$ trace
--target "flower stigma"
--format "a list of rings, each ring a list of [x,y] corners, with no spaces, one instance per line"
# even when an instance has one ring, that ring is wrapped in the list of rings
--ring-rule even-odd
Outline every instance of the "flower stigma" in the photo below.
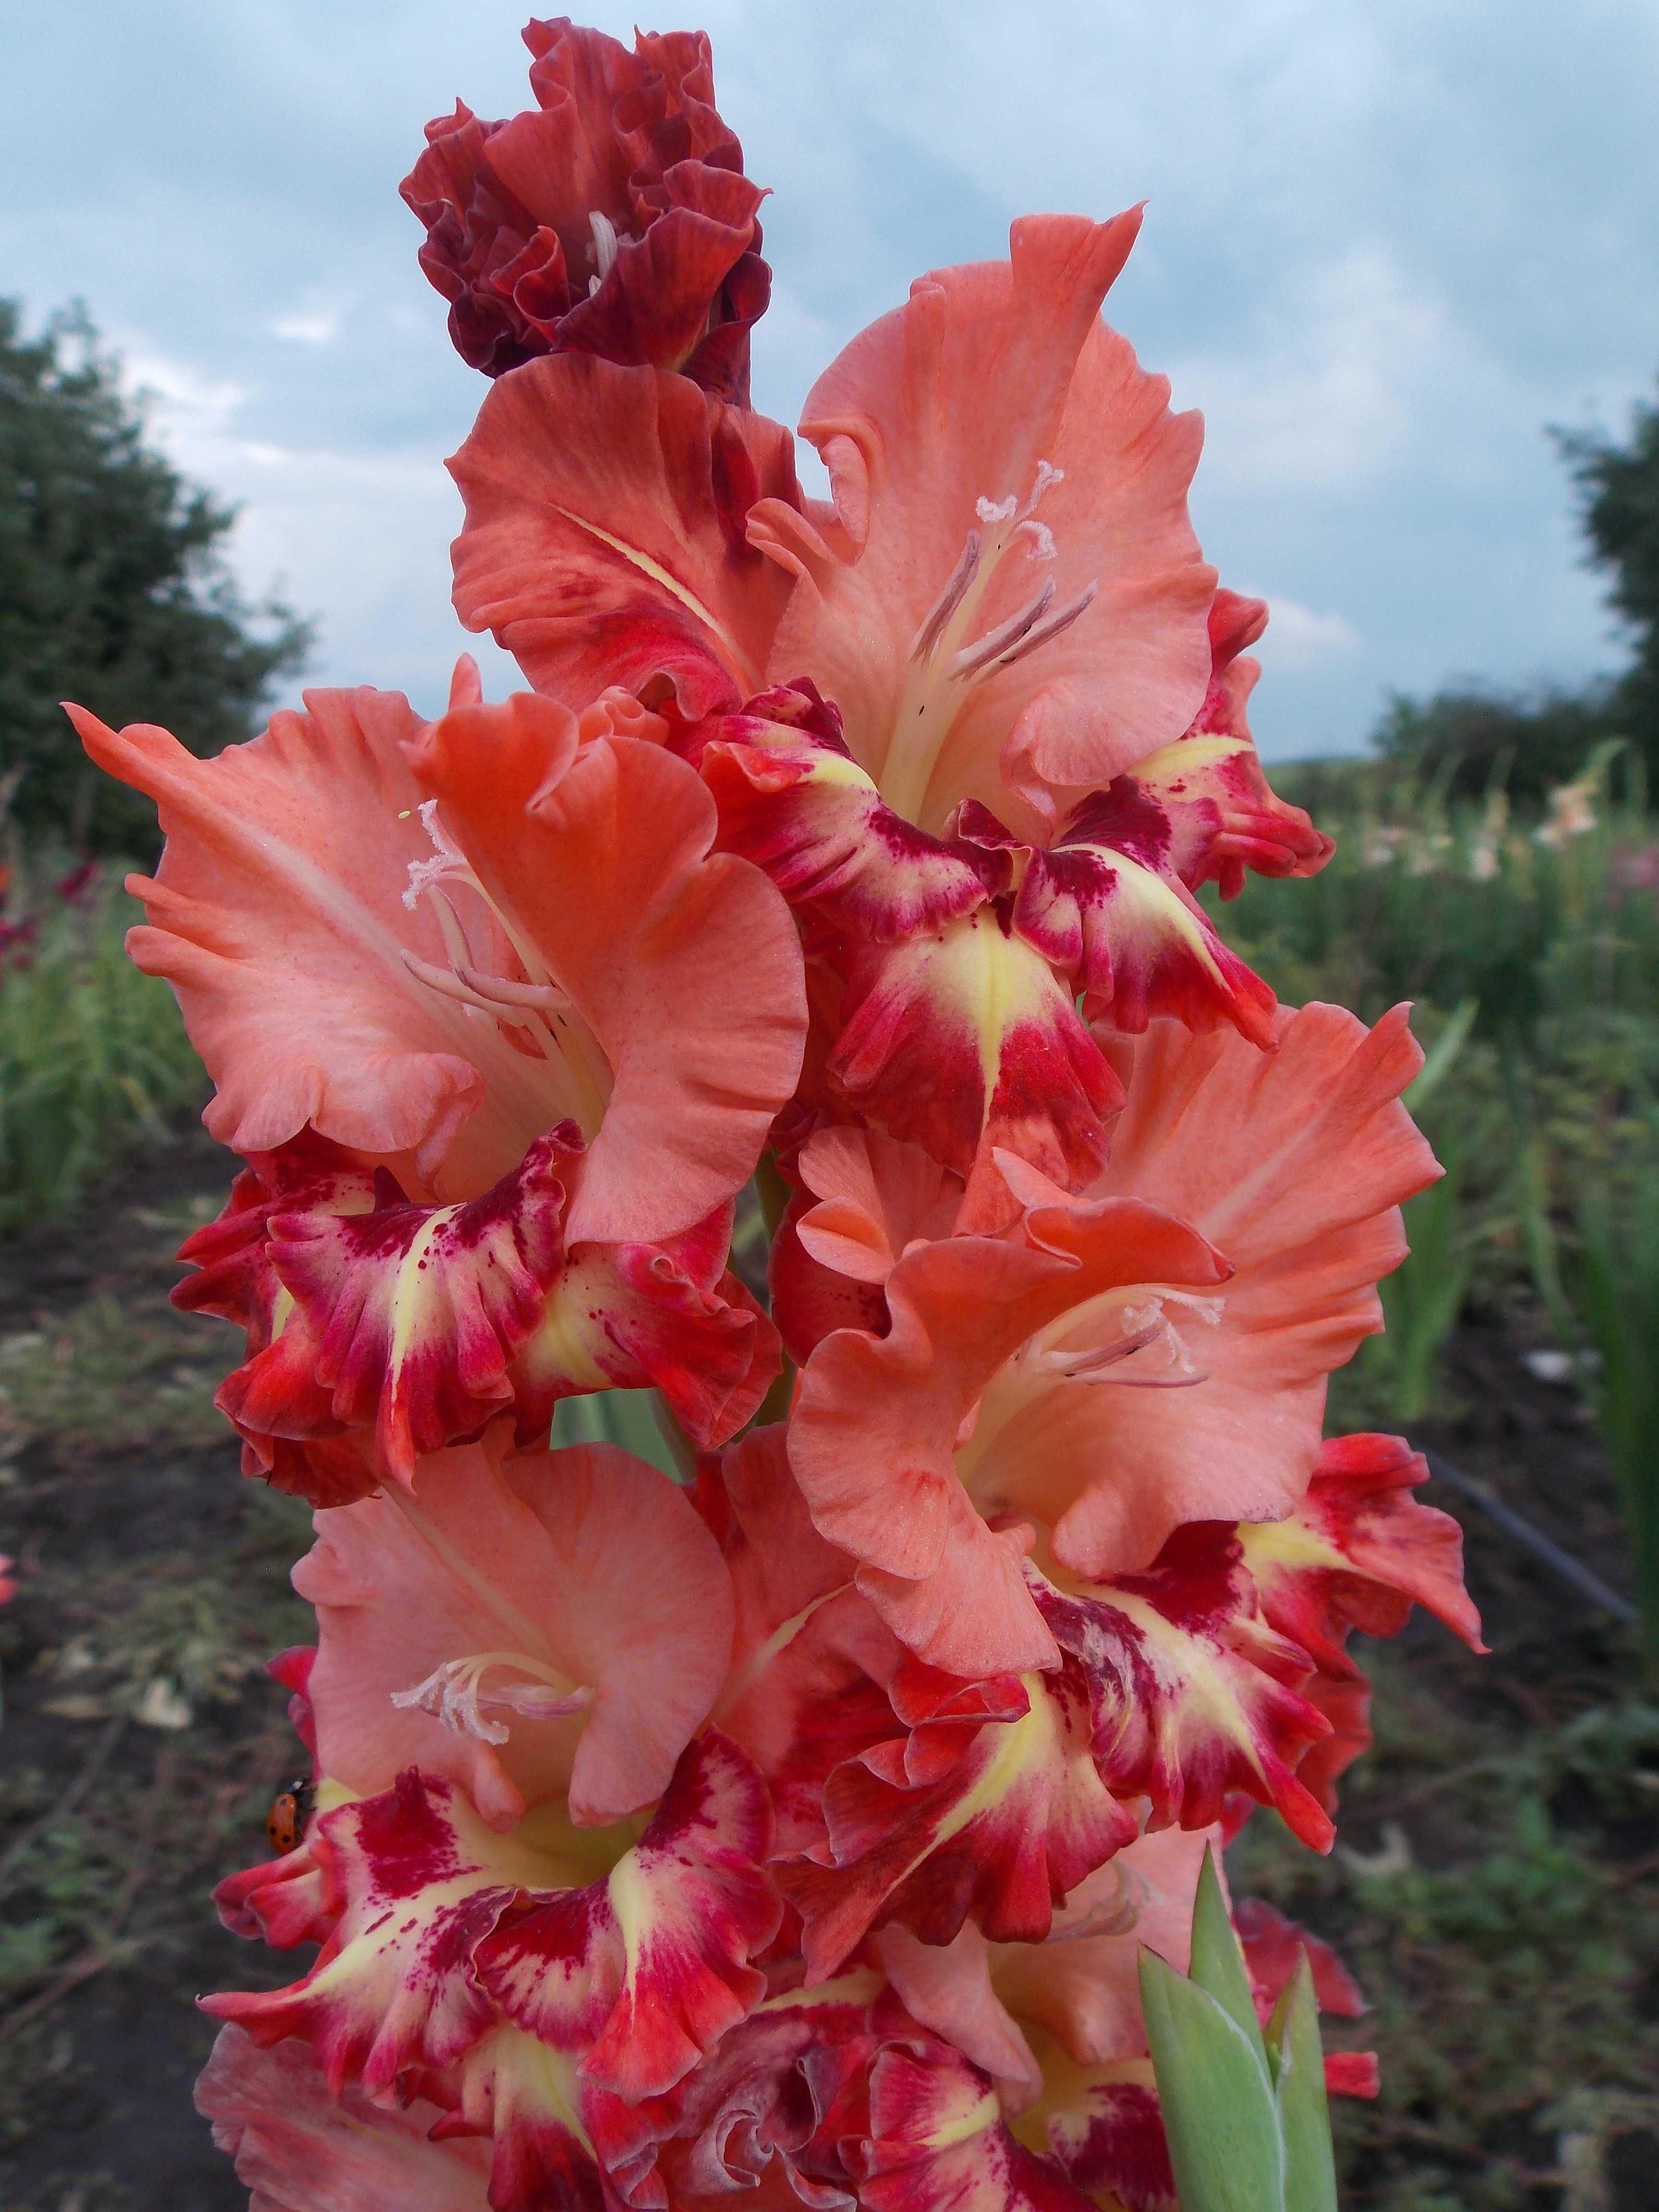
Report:
[[[1097,597],[1097,581],[1057,605],[1052,577],[1012,616],[975,638],[969,635],[994,576],[1017,544],[1024,541],[1029,558],[1042,564],[1056,556],[1054,535],[1034,512],[1048,489],[1063,480],[1064,471],[1040,459],[1030,496],[1022,505],[1012,493],[999,502],[981,495],[975,507],[981,528],[970,529],[956,568],[912,641],[906,689],[878,781],[883,797],[897,813],[920,824],[939,755],[969,690],[1031,653],[1070,627]]]

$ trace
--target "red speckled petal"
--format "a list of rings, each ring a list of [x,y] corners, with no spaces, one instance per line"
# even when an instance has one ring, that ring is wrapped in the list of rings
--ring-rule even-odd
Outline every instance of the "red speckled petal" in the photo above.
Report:
[[[848,753],[831,709],[832,736],[784,721],[799,693],[763,694],[740,714],[726,717],[700,755],[699,768],[720,808],[721,843],[761,866],[797,910],[820,932],[845,931],[860,941],[890,943],[943,926],[973,911],[1008,881],[1007,857],[961,840],[938,838],[912,825],[884,804],[872,778]]]
[[[1329,1730],[1323,1715],[1295,1692],[1313,1669],[1304,1652],[1264,1622],[1234,1528],[1221,1523],[1197,1523],[1176,1533],[1148,1572],[1069,1595],[1040,1587],[1038,1602],[1056,1640],[1084,1671],[1093,1702],[1095,1757],[1116,1796],[1149,1799],[1151,1826],[1206,1827],[1220,1818],[1228,1792],[1239,1790],[1277,1809],[1302,1842],[1328,1850],[1334,1834],[1328,1818],[1295,1775],[1301,1754]]]
[[[904,1729],[834,1769],[824,1787],[823,1843],[775,1870],[780,1885],[804,1917],[803,1948],[812,1979],[832,1975],[870,1929],[896,1919],[929,1945],[949,1943],[969,1918],[996,1940],[1039,1942],[1048,1934],[1054,1905],[1139,1831],[1136,1816],[1110,1797],[1091,1758],[1093,1723],[1089,1685],[1079,1668],[969,1685],[911,1662],[890,1687],[896,1720]]]
[[[1003,1227],[1017,1210],[990,1156],[999,1147],[1028,1162],[1064,1189],[1078,1188],[1097,1175],[1107,1154],[1105,1121],[1121,1104],[1121,1086],[1047,962],[983,908],[941,931],[889,947],[860,947],[848,961],[840,1031],[829,1065],[830,1080],[848,1104],[895,1137],[918,1144],[969,1185],[958,1229]]]
[[[1246,1563],[1261,1592],[1263,1613],[1274,1627],[1299,1644],[1323,1670],[1338,1675],[1354,1671],[1344,1649],[1350,1629],[1378,1638],[1398,1633],[1413,1602],[1425,1606],[1477,1652],[1483,1651],[1479,1617],[1463,1586],[1462,1528],[1453,1517],[1418,1503],[1410,1493],[1429,1478],[1426,1461],[1400,1437],[1360,1434],[1326,1442],[1308,1492],[1290,1516],[1281,1522],[1239,1528]]]
[[[1073,823],[1056,846],[1032,854],[1014,908],[1014,927],[1023,938],[1070,978],[1091,1018],[1107,1018],[1115,1030],[1139,1035],[1155,1015],[1172,1016],[1196,1032],[1228,1023],[1264,1048],[1274,1043],[1273,991],[1224,945],[1200,905],[1176,875],[1152,867],[1111,841],[1114,824],[1103,811],[1090,810]]]
[[[477,1953],[479,1979],[510,2020],[558,2050],[581,2051],[583,2079],[631,2100],[663,2093],[679,2081],[764,1994],[764,1978],[748,1963],[776,1934],[781,1909],[762,1869],[770,1844],[770,1815],[763,1787],[750,1760],[731,1741],[711,1730],[688,1748],[651,1826],[613,1869],[607,1882],[575,1895],[528,1905],[507,1917]]]
[[[522,1830],[506,1838],[490,1832],[459,1791],[440,1778],[423,1778],[410,1769],[388,1791],[320,1815],[313,1845],[342,1905],[337,1923],[311,1972],[290,1988],[267,1993],[216,1996],[201,2000],[205,2011],[237,2022],[266,2047],[292,2035],[307,2039],[334,2094],[351,2078],[373,2095],[386,2093],[410,2067],[444,2068],[461,2057],[490,2024],[494,2012],[472,1972],[473,1953],[522,1887],[547,1887],[558,1879],[557,1864],[527,1842]]]
[[[416,1458],[477,1433],[514,1396],[507,1373],[514,1354],[538,1325],[565,1263],[562,1224],[571,1169],[582,1152],[579,1131],[568,1123],[532,1146],[520,1168],[480,1199],[441,1209],[419,1206],[392,1194],[371,1213],[295,1209],[271,1216],[270,1259],[296,1310],[274,1343],[232,1377],[222,1395],[230,1417],[255,1432],[290,1434],[304,1419],[308,1392],[320,1384],[336,1429],[374,1428],[379,1461],[398,1481],[411,1482]]]

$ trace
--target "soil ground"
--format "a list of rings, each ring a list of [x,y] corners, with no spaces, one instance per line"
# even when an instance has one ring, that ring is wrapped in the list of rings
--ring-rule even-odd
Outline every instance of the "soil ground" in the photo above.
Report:
[[[167,1304],[177,1243],[222,1202],[225,1158],[193,1130],[134,1165],[78,1214],[0,1248],[0,1546],[18,1560],[18,1596],[0,1617],[5,1703],[0,1782],[0,2212],[239,2212],[246,2199],[191,2106],[191,2084],[213,2038],[196,1993],[286,1981],[297,1965],[220,1930],[204,1894],[219,1877],[264,1855],[264,1811],[299,1762],[265,1656],[307,1632],[285,1575],[308,1539],[304,1510],[244,1480],[209,1400],[233,1347],[222,1325],[175,1314]],[[1659,1716],[1638,1698],[1631,1641],[1462,1499],[1426,1494],[1466,1523],[1468,1572],[1492,1652],[1479,1660],[1422,1618],[1392,1647],[1376,1647],[1377,1747],[1347,1777],[1338,1853],[1313,1862],[1260,1815],[1231,1854],[1235,1888],[1264,1893],[1341,1948],[1375,2006],[1330,2039],[1382,2053],[1384,2100],[1340,2112],[1346,2204],[1409,2212],[1516,2206],[1534,2212],[1644,2212],[1659,2202]],[[1614,1497],[1577,1396],[1534,1380],[1522,1362],[1525,1333],[1492,1324],[1461,1329],[1449,1365],[1449,1413],[1418,1437],[1491,1486],[1620,1592],[1629,1588]]]

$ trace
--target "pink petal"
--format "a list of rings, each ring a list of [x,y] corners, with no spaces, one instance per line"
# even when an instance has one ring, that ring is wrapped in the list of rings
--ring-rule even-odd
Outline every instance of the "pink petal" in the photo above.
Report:
[[[613,1820],[660,1796],[684,1745],[711,1705],[726,1673],[732,1642],[732,1591],[715,1547],[683,1495],[659,1472],[611,1445],[506,1455],[495,1431],[484,1443],[440,1454],[422,1463],[416,1492],[420,1517],[435,1532],[435,1546],[385,1498],[318,1515],[314,1548],[295,1571],[295,1589],[318,1607],[321,1647],[310,1679],[322,1770],[363,1795],[384,1790],[405,1765],[449,1777],[468,1792],[490,1822],[507,1826],[532,1805],[569,1790],[573,1818],[589,1826]],[[453,1733],[429,1713],[391,1704],[447,1661],[524,1644],[526,1624],[535,1633],[526,1654],[595,1693],[590,1709],[564,1720],[508,1717],[508,1741],[499,1747]]]
[[[758,872],[736,856],[713,854],[714,807],[693,770],[658,745],[601,731],[584,737],[552,703],[520,693],[500,708],[463,704],[410,744],[410,763],[492,896],[515,916],[596,1037],[611,1071],[611,1089],[566,1227],[569,1242],[659,1239],[690,1227],[741,1187],[798,1075],[806,1016],[798,940],[782,900]]]
[[[1000,812],[1004,786],[1096,785],[1187,728],[1203,696],[1211,660],[1206,623],[1214,584],[1187,519],[1184,494],[1199,453],[1199,419],[1169,416],[1167,383],[1141,372],[1128,345],[1098,323],[1097,312],[1139,227],[1135,210],[1100,227],[1078,217],[1031,216],[1013,225],[1010,260],[937,271],[914,285],[909,301],[858,337],[809,394],[800,431],[823,454],[835,492],[840,536],[806,532],[781,502],[760,508],[750,532],[804,574],[772,651],[771,670],[785,681],[805,669],[842,710],[853,753],[891,795],[896,731],[916,635],[976,526],[976,502],[1029,496],[1041,460],[1064,471],[1040,508],[1056,549],[1046,570],[1011,554],[983,612],[991,629],[1049,574],[1062,601],[1096,584],[1096,599],[1066,632],[975,689],[955,720],[915,820],[936,829],[961,797],[977,796]]]
[[[578,710],[613,683],[640,692],[663,678],[686,720],[736,704],[761,689],[768,653],[789,589],[787,578],[744,540],[744,516],[761,497],[798,506],[790,435],[762,417],[711,401],[684,378],[651,368],[621,368],[587,356],[568,354],[535,361],[492,386],[472,431],[449,465],[465,499],[467,518],[453,548],[456,610],[467,628],[491,630],[538,690]]]
[[[428,2140],[431,2129],[442,2117],[440,2108],[419,2100],[403,2108],[379,2106],[353,2087],[335,2099],[304,2045],[287,2040],[264,2051],[243,2030],[229,2025],[222,2030],[194,2091],[197,2110],[211,2124],[216,2146],[234,2160],[238,2179],[251,2191],[250,2212],[383,2212],[394,2203],[400,2212],[488,2212],[489,2145],[465,2140],[438,2145]]]
[[[804,1372],[789,1443],[792,1462],[819,1530],[861,1561],[860,1587],[919,1656],[964,1678],[1056,1664],[1055,1647],[1025,1586],[1018,1561],[1030,1534],[988,1528],[958,1478],[956,1455],[965,1423],[998,1368],[1039,1328],[1113,1287],[1151,1280],[1213,1285],[1224,1273],[1219,1259],[1195,1233],[1145,1205],[1111,1203],[1034,1210],[1008,1242],[960,1236],[908,1252],[887,1281],[891,1331],[879,1341],[849,1329],[824,1339]],[[991,1450],[982,1425],[967,1447],[988,1456],[988,1480],[1012,1519],[1028,1508],[1055,1518],[1078,1495],[1068,1460],[1031,1455],[1022,1429]],[[1100,1390],[1071,1385],[1097,1419]]]
[[[149,917],[127,940],[137,963],[174,984],[190,1034],[216,1087],[204,1119],[215,1137],[245,1155],[275,1150],[310,1123],[320,1134],[371,1158],[417,1152],[429,1170],[453,1152],[449,1172],[463,1190],[485,1188],[554,1116],[528,1061],[495,1029],[429,989],[403,963],[404,949],[437,965],[447,959],[438,923],[425,905],[411,914],[404,904],[410,864],[431,858],[431,843],[416,813],[422,796],[400,750],[422,726],[401,695],[366,690],[309,692],[305,714],[278,713],[261,737],[199,761],[162,730],[137,724],[117,734],[79,708],[73,719],[93,760],[157,801],[167,843],[156,878],[132,880]]]

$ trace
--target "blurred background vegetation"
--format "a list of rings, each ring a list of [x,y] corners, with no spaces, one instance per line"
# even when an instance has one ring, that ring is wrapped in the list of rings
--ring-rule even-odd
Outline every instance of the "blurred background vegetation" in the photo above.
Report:
[[[1334,1383],[1330,1426],[1409,1433],[1609,1580],[1641,1617],[1631,1626],[1542,1569],[1444,1481],[1428,1494],[1464,1520],[1492,1657],[1470,1660],[1431,1628],[1375,1652],[1376,1746],[1345,1784],[1344,1846],[1320,1863],[1257,1814],[1229,1857],[1235,1889],[1265,1893],[1346,1950],[1376,2008],[1351,2039],[1382,2056],[1382,2101],[1338,2111],[1346,2203],[1396,2212],[1635,2212],[1659,2164],[1659,410],[1641,409],[1626,436],[1560,440],[1587,542],[1633,646],[1629,668],[1575,691],[1460,687],[1387,705],[1369,755],[1274,768],[1273,781],[1338,838],[1336,860],[1311,884],[1253,881],[1218,922],[1286,1001],[1339,1000],[1370,1020],[1405,998],[1430,1058],[1410,1100],[1449,1172],[1407,1209],[1412,1256],[1382,1290],[1390,1325]],[[179,1779],[216,1803],[215,1869],[244,1861],[291,1748],[254,1669],[258,1653],[303,1630],[282,1581],[304,1518],[232,1477],[210,1401],[222,1347],[165,1304],[167,1254],[228,1182],[221,1164],[181,1135],[206,1086],[167,990],[124,960],[122,863],[157,849],[149,809],[85,769],[57,701],[73,696],[110,720],[161,720],[202,754],[249,734],[275,680],[301,665],[308,631],[283,608],[244,605],[221,559],[232,516],[155,453],[84,314],[65,315],[37,340],[0,304],[0,1528],[26,1571],[0,1630],[8,1674],[52,1720],[0,1794],[0,1875],[24,1932],[0,1948],[0,1999],[14,2006],[0,2141],[28,2146],[96,2038],[75,1993],[94,1972],[158,1974],[146,2020],[224,1972],[193,1952],[204,1864],[166,1854]],[[672,1465],[649,1409],[630,1398],[562,1408],[559,1437],[609,1436]],[[40,2154],[39,2197],[13,2179],[7,2203],[114,2208],[129,2198]],[[173,1519],[122,1520],[136,1450],[179,1486]],[[73,1498],[98,1497],[102,1553],[53,1536]],[[79,1796],[77,1726],[108,1772]],[[755,1207],[740,1219],[738,1264],[753,1266],[763,1232]]]

